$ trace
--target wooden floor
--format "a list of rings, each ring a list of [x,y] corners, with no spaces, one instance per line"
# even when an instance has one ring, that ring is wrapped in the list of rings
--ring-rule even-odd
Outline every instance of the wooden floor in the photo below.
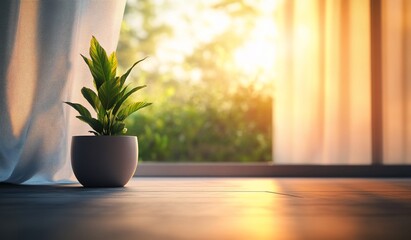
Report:
[[[0,239],[146,239],[150,240],[163,239],[248,239],[342,239],[346,240],[359,239],[411,239],[411,179],[314,179],[282,178],[278,179],[260,178],[135,178],[125,188],[113,189],[87,189],[76,185],[54,186],[17,186],[0,184]]]

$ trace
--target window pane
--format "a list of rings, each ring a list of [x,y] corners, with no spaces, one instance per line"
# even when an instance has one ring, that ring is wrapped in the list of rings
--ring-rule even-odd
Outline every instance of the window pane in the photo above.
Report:
[[[276,28],[273,14],[277,6],[274,1],[188,1],[180,0],[166,1],[139,0],[128,1],[122,26],[118,54],[120,65],[124,69],[138,59],[149,56],[132,75],[132,79],[139,84],[145,84],[149,86],[137,94],[136,98],[154,102],[152,106],[132,116],[128,121],[128,134],[135,134],[139,137],[140,157],[142,161],[229,162],[263,162],[272,161],[272,119],[273,85],[275,76]]]

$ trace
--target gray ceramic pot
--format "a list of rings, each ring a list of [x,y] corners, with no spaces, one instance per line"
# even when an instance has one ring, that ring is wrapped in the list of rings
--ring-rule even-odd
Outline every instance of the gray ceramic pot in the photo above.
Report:
[[[73,171],[76,177],[81,184],[86,187],[123,187],[130,179],[133,175],[136,169],[138,160],[138,144],[137,137],[133,136],[72,136],[71,156],[71,160]]]

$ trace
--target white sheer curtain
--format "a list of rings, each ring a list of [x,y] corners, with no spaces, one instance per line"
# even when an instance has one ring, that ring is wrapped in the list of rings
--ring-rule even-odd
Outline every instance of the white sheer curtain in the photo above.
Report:
[[[280,26],[281,48],[279,75],[276,88],[274,107],[274,162],[288,164],[371,164],[372,157],[371,76],[371,42],[375,40],[370,38],[370,0],[288,0],[283,2],[276,18]],[[406,0],[383,0],[381,5],[382,35],[382,67],[383,143],[384,163],[411,163],[411,130],[408,123],[411,119],[411,2]]]
[[[80,53],[87,54],[91,36],[95,35],[103,45],[111,51],[115,50],[119,35],[120,26],[126,0],[117,1],[107,0],[2,0],[0,4],[0,162],[0,181],[15,183],[40,183],[68,181],[73,179],[69,158],[69,149],[70,139],[73,134],[82,134],[86,133],[83,126],[75,122],[73,114],[62,102],[71,99],[75,101],[81,101],[79,94],[82,86],[90,84],[90,76],[80,57]]]

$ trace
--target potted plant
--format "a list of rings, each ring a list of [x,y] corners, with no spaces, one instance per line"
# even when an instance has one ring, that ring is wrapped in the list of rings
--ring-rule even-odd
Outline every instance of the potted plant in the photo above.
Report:
[[[96,91],[86,87],[81,88],[81,93],[97,114],[95,119],[88,110],[79,103],[65,102],[76,110],[80,115],[76,117],[86,123],[93,129],[89,131],[95,136],[72,136],[71,159],[73,171],[77,179],[83,186],[90,187],[123,187],[130,179],[136,170],[138,158],[138,142],[136,136],[125,136],[127,129],[125,125],[124,120],[133,113],[152,104],[145,102],[131,102],[129,97],[134,93],[147,86],[138,86],[134,87],[124,84],[132,69],[145,58],[135,62],[122,76],[116,76],[117,68],[117,60],[115,52],[108,55],[93,35],[90,44],[90,48],[89,52],[91,59],[81,55],[88,67],[93,78],[94,87]]]

